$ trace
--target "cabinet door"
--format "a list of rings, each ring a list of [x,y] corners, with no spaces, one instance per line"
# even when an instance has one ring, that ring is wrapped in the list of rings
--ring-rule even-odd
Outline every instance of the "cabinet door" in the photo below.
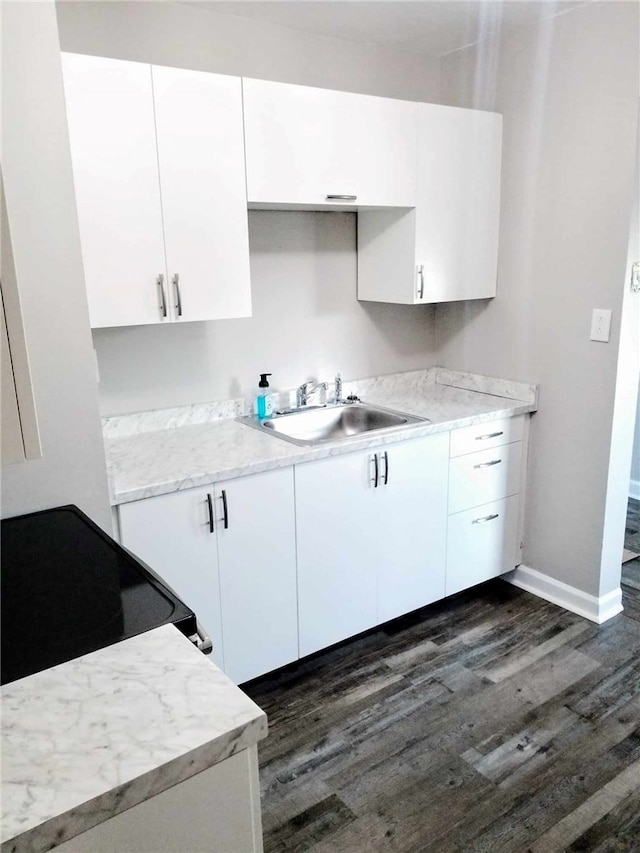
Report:
[[[299,648],[301,657],[370,628],[377,623],[377,577],[378,555],[377,507],[374,483],[374,452],[351,454],[295,466],[296,522],[298,575]]]
[[[436,302],[493,297],[496,293],[500,192],[502,118],[499,114],[427,104],[419,104],[418,201],[416,207],[416,262],[424,277],[423,297],[417,301]]]
[[[518,516],[519,501],[518,494],[510,497],[449,516],[448,522],[446,582],[446,596],[451,595],[464,589],[512,570],[517,562]]]
[[[62,54],[64,84],[80,233],[91,323],[95,327],[158,323],[164,319],[162,286],[166,277],[151,75],[150,65],[71,54]]]
[[[315,88],[243,78],[248,199],[249,203],[320,207],[334,204],[411,206],[415,200],[417,121],[417,107],[415,103]],[[341,201],[330,196],[352,196]]]
[[[383,622],[440,599],[445,595],[446,534],[447,528],[447,471],[449,459],[449,432],[388,447],[378,454],[380,458],[381,484],[376,493],[378,499],[378,522],[374,530],[378,538],[378,622]]]
[[[502,117],[498,114],[427,104],[418,104],[418,172],[415,210],[371,210],[360,212],[358,219],[358,296],[360,300],[407,304],[431,303],[492,297],[496,292],[500,189]]]
[[[119,511],[121,543],[151,567],[178,595],[194,612],[213,642],[212,659],[224,670],[224,662],[216,536],[210,532],[210,522],[208,508],[208,494],[213,500],[213,488],[208,489],[191,489],[121,505]]]
[[[222,625],[225,653],[225,673],[238,684],[296,660],[298,656],[298,641],[293,468],[285,468],[221,483],[215,489],[222,614]]]
[[[172,68],[153,66],[152,70],[165,241],[172,319],[181,321],[244,317],[251,315],[248,231],[241,84],[240,78]]]

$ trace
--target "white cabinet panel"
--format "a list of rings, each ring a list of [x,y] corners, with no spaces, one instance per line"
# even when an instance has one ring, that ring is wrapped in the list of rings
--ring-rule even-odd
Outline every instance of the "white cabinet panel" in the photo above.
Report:
[[[502,118],[498,114],[427,104],[418,104],[418,170],[415,210],[399,211],[362,211],[358,219],[358,298],[362,300],[409,304],[431,303],[492,297],[496,292],[500,188]]]
[[[333,204],[412,206],[415,202],[417,123],[417,107],[415,103],[336,91],[243,78],[248,199],[250,204],[274,204],[321,207]],[[342,200],[330,199],[331,195],[356,196]]]
[[[449,471],[449,513],[454,513],[518,493],[520,489],[521,459],[521,442],[517,442],[507,445],[457,457],[451,460]]]
[[[502,117],[494,113],[428,104],[419,104],[419,147],[418,194],[420,203],[416,207],[416,264],[423,267],[424,289],[422,301],[435,302],[492,297],[496,295],[500,191]]]
[[[297,600],[293,468],[278,470],[221,483],[215,488],[223,631],[225,654],[225,672],[238,684],[296,660],[298,655]]]
[[[448,596],[474,585],[512,570],[517,563],[518,511],[518,495],[449,516],[448,523],[446,576],[446,595]]]
[[[263,853],[257,755],[256,747],[252,746],[111,817],[104,816],[103,822],[55,847],[57,853],[174,853],[178,851],[206,851],[210,853],[227,853],[232,850],[247,853]]]
[[[186,490],[125,504],[119,507],[121,542],[167,582],[194,612],[214,643],[214,661],[238,684],[297,659],[298,651],[293,468],[284,469],[225,482],[215,487]]]
[[[159,275],[166,277],[152,88],[151,67],[145,64],[62,53],[67,113],[82,250],[92,327],[156,323],[162,321],[161,293],[156,280]]]
[[[447,500],[448,432],[390,446],[372,453],[358,453],[296,467],[296,497],[298,554],[300,655],[304,655],[444,597]]]
[[[377,621],[377,567],[378,555],[376,491],[374,487],[374,454],[366,452],[346,455],[295,466],[299,625],[299,656],[306,655],[372,627]]]
[[[251,306],[241,83],[240,78],[172,68],[152,66],[152,71],[167,268],[172,319],[181,321],[251,316]]]
[[[378,506],[378,525],[370,534],[378,538],[378,622],[384,622],[444,597],[447,511],[447,474],[449,443],[449,433],[442,433],[425,438],[387,447],[380,455],[386,454],[389,466],[387,482],[377,490]],[[380,469],[386,475],[386,461],[383,457]]]
[[[250,316],[251,309],[241,82],[239,78],[73,54],[63,54],[64,81],[81,239],[92,327],[115,326]]]
[[[507,443],[521,441],[524,434],[524,415],[513,418],[505,418],[478,423],[451,431],[451,457],[496,447]]]
[[[208,507],[208,494],[213,498],[213,489],[190,489],[121,505],[119,511],[121,543],[146,563],[163,579],[194,612],[213,642],[212,659],[224,670],[224,657],[217,554],[215,534],[210,531]]]

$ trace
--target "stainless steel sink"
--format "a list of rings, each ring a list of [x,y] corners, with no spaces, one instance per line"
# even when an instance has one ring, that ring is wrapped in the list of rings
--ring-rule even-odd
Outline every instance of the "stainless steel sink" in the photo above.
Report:
[[[275,415],[267,419],[258,419],[254,417],[245,417],[238,419],[243,423],[270,434],[299,445],[313,445],[344,440],[375,432],[395,430],[421,423],[430,422],[425,418],[411,415],[360,402],[303,408]]]

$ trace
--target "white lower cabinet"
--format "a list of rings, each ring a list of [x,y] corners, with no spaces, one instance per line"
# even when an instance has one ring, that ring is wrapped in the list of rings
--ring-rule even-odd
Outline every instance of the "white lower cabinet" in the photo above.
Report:
[[[518,496],[514,495],[507,498],[449,516],[448,527],[447,571],[446,592],[447,596],[510,571],[514,569],[517,562]]]
[[[300,656],[306,655],[372,627],[377,621],[377,536],[371,533],[377,529],[374,478],[375,452],[362,452],[295,466],[297,555],[298,561],[298,599]]]
[[[299,630],[300,656],[311,653],[387,620],[444,597],[447,496],[448,432],[392,446],[382,450],[352,454],[301,465],[295,467]]]
[[[172,587],[195,612],[214,644],[213,660],[238,684],[298,659],[293,469],[286,468],[225,482],[215,486],[193,489],[124,504],[119,508],[121,543],[143,560]]]
[[[525,474],[528,430],[525,426],[525,417],[476,424],[451,433],[451,458],[449,464],[449,482],[446,572],[446,592],[447,596],[510,571],[520,562],[521,492]]]
[[[154,569],[193,610],[214,642],[213,660],[237,683],[247,681],[394,618],[512,570],[519,562],[528,428],[525,417],[500,420],[363,451],[351,453],[125,504],[119,507],[121,542]]]
[[[255,744],[132,807],[120,812],[56,847],[58,853],[173,853],[177,851],[206,851],[210,853],[228,853],[233,850],[248,853],[263,853],[259,788],[257,750]]]

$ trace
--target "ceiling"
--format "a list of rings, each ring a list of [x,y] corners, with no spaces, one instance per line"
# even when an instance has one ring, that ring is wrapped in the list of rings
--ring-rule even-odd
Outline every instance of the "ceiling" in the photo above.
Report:
[[[564,13],[591,0],[449,0],[189,0],[199,7],[209,8],[217,12],[261,21],[322,35],[432,56],[440,56],[474,43],[490,35],[511,32],[523,26],[530,26],[542,18]]]

